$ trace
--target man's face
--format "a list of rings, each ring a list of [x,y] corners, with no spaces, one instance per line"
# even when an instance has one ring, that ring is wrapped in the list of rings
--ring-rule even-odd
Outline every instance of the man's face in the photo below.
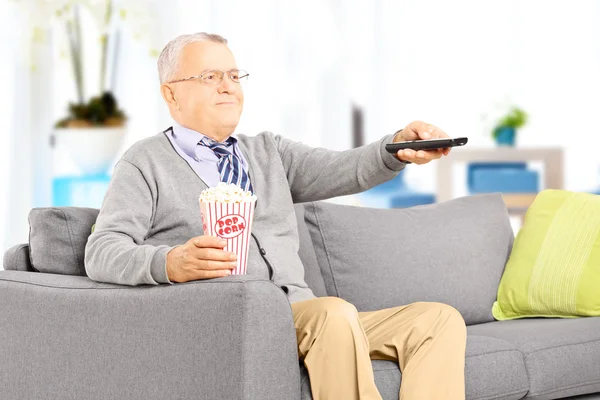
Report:
[[[244,99],[241,83],[232,82],[226,73],[221,83],[212,85],[204,83],[199,79],[175,83],[167,85],[173,93],[175,104],[169,104],[172,116],[182,125],[195,130],[219,140],[228,136],[234,131],[239,122],[243,107]],[[172,80],[181,79],[201,74],[210,70],[217,70],[225,72],[238,69],[232,53],[226,45],[207,41],[189,44],[183,49],[178,70]]]

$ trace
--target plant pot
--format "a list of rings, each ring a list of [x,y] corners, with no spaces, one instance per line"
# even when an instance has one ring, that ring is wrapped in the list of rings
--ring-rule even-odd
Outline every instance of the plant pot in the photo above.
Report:
[[[515,146],[516,132],[515,128],[508,126],[501,126],[496,129],[495,136],[495,140],[497,145],[502,146]]]
[[[57,144],[65,147],[77,166],[84,175],[97,175],[107,173],[112,166],[123,142],[126,132],[126,126],[119,127],[68,128],[59,128],[55,129],[55,133]]]

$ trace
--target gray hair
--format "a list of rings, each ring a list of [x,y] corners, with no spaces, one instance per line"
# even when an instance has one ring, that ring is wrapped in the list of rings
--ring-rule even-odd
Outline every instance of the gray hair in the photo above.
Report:
[[[186,45],[197,42],[209,41],[216,43],[227,44],[227,40],[223,37],[217,34],[212,34],[204,32],[198,32],[200,33],[187,34],[179,36],[172,40],[165,46],[160,55],[157,62],[159,78],[161,84],[168,82],[174,75],[179,67],[179,63],[182,51]]]

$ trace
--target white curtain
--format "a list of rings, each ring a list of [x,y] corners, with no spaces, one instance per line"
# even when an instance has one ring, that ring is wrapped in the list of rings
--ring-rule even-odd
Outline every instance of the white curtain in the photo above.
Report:
[[[33,29],[25,15],[20,14],[14,4],[3,2],[0,6],[0,27],[2,40],[0,50],[12,63],[2,63],[3,84],[7,85],[2,97],[2,117],[0,124],[4,146],[0,146],[1,158],[4,165],[0,174],[0,184],[4,189],[0,195],[0,241],[3,251],[13,245],[27,240],[28,233],[27,216],[30,208],[48,205],[50,189],[49,172],[50,160],[49,145],[50,127],[53,117],[52,113],[53,95],[52,64],[48,62],[51,58],[52,38],[48,31],[38,30],[33,41],[29,39]]]
[[[3,250],[6,246],[5,242],[8,229],[9,201],[9,194],[8,185],[10,174],[10,161],[9,157],[13,135],[11,131],[12,118],[14,110],[12,98],[14,91],[14,81],[12,78],[14,71],[14,63],[4,62],[0,64],[0,77],[3,77],[3,89],[4,95],[0,96],[0,138],[4,144],[0,148],[0,187],[3,187],[0,191],[0,241]],[[17,36],[15,32],[11,32],[10,27],[13,26],[9,22],[13,16],[14,11],[8,2],[0,2],[0,54],[13,54],[13,43]]]

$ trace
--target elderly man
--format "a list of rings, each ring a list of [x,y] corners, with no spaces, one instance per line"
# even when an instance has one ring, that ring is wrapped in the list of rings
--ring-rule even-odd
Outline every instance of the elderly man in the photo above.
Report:
[[[298,254],[299,242],[293,204],[319,200],[361,192],[395,177],[408,163],[423,164],[448,154],[449,149],[429,151],[403,150],[392,156],[384,150],[387,143],[448,136],[436,127],[420,122],[413,122],[401,130],[366,146],[341,152],[311,147],[265,131],[255,136],[233,135],[242,111],[244,100],[242,84],[249,74],[239,69],[225,39],[215,34],[198,33],[178,37],[166,45],[158,60],[161,93],[174,121],[171,128],[138,142],[128,149],[116,166],[93,232],[86,245],[85,266],[90,279],[127,285],[176,283],[227,276],[235,265],[236,256],[224,250],[225,240],[203,234],[197,199],[200,192],[228,178],[232,172],[240,185],[253,191],[258,197],[253,224],[253,235],[248,258],[248,274],[271,280],[285,292],[291,304],[297,334],[298,352],[310,375],[312,393],[315,400],[382,399],[374,383],[371,359],[395,360],[403,373],[400,398],[409,400],[464,399],[464,366],[466,331],[462,316],[453,308],[442,303],[422,302],[370,312],[360,312],[346,301],[334,297],[316,298],[304,280],[304,269]],[[415,226],[398,229],[419,229]]]

